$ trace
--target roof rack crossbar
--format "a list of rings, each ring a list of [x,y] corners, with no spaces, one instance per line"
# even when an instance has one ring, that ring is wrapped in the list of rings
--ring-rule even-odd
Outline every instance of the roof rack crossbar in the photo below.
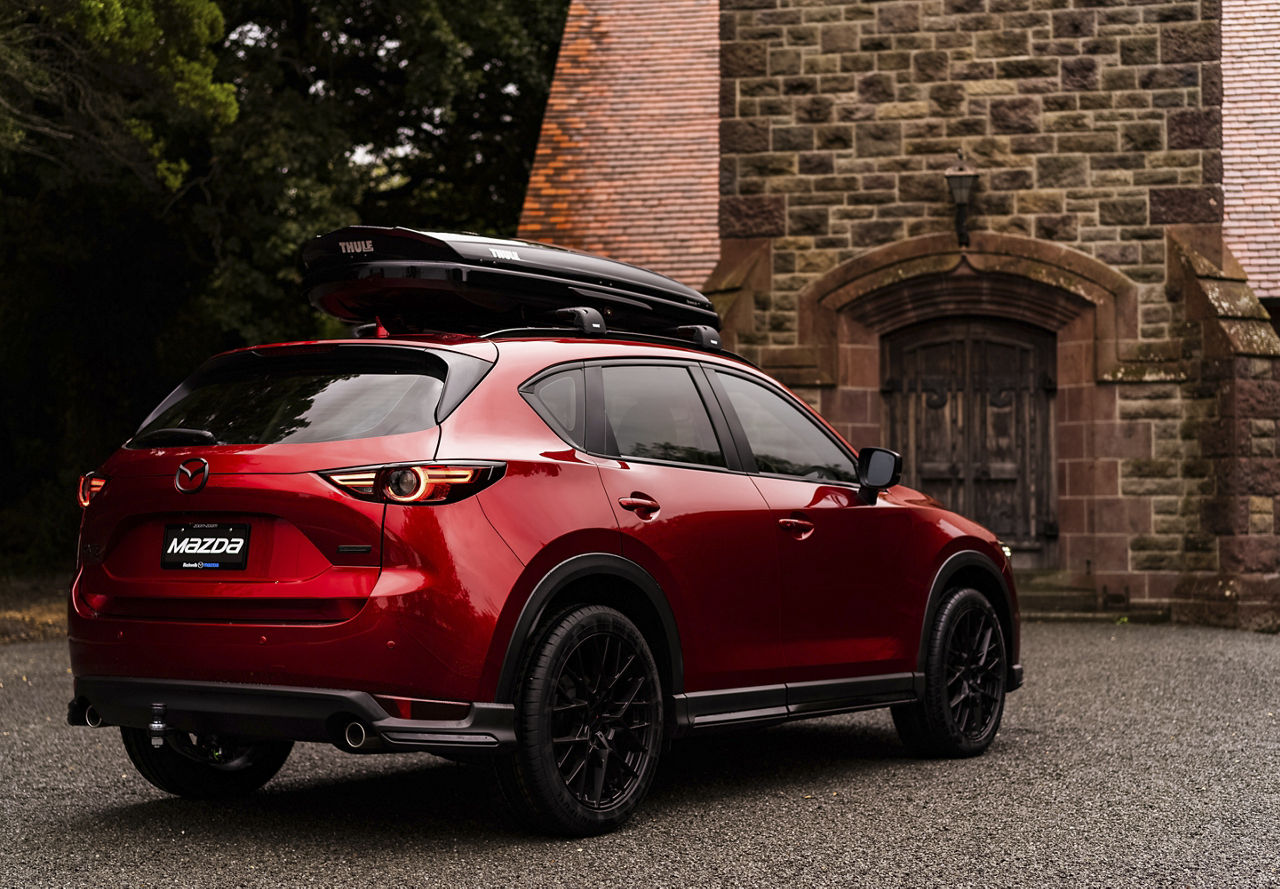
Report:
[[[712,328],[700,325],[672,329],[665,334],[646,333],[629,330],[612,332],[606,335],[625,341],[692,347],[711,352],[723,352],[719,333]],[[512,327],[476,334],[483,339],[523,336],[581,336],[579,327]]]

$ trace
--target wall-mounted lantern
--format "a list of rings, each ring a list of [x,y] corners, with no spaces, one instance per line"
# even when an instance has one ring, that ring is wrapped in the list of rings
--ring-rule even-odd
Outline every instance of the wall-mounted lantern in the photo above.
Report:
[[[969,247],[969,239],[966,226],[967,210],[978,175],[977,171],[965,161],[962,152],[957,152],[957,164],[947,169],[945,175],[956,208],[955,223],[957,239],[960,247]]]

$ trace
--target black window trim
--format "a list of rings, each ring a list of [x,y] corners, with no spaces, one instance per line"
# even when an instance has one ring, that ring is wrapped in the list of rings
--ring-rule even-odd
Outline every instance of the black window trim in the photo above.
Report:
[[[591,438],[592,419],[588,409],[590,402],[585,381],[580,393],[578,407],[584,418],[584,440],[580,442],[575,441],[537,396],[535,390],[538,385],[550,377],[576,370],[585,377],[585,361],[575,360],[550,366],[531,377],[519,386],[517,391],[554,434],[576,450],[586,453],[591,453],[587,446]]]
[[[857,452],[832,435],[823,426],[812,419],[810,407],[790,393],[766,380],[734,369],[683,358],[649,357],[639,358],[576,359],[552,365],[538,372],[518,387],[520,393],[538,415],[559,438],[582,453],[598,458],[702,470],[761,476],[816,484],[839,485],[859,489],[859,483],[830,479],[814,479],[759,470],[742,425],[716,373],[725,373],[764,387],[795,407],[810,425],[848,458],[857,471]],[[688,370],[712,424],[727,465],[720,466],[620,455],[605,416],[603,394],[603,367],[608,366],[646,366],[681,366]],[[579,443],[566,438],[532,393],[533,387],[550,376],[572,369],[581,369],[584,374],[584,441]]]
[[[861,487],[857,481],[846,481],[835,479],[816,479],[793,475],[761,471],[757,464],[743,426],[726,391],[716,375],[723,373],[763,387],[794,406],[809,424],[850,460],[856,475],[857,467],[857,456],[850,446],[835,437],[811,416],[812,409],[790,393],[766,380],[718,366],[704,368],[707,378],[733,436],[735,447],[741,454],[741,462],[751,474],[814,484],[847,486],[857,490]]]
[[[596,359],[586,361],[587,437],[587,453],[593,456],[614,460],[726,473],[745,474],[737,443],[724,417],[719,402],[707,379],[701,362],[685,359],[645,358]],[[725,466],[621,455],[606,418],[604,407],[603,369],[607,366],[645,366],[682,367],[688,372],[712,426],[725,461]]]

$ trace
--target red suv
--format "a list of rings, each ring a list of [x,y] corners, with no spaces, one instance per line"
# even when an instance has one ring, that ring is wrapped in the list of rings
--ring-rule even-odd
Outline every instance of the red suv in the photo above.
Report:
[[[543,829],[581,836],[618,826],[644,797],[670,738],[888,705],[903,741],[917,752],[954,757],[980,753],[994,740],[1007,692],[1020,686],[1018,605],[1006,551],[990,532],[898,483],[901,458],[878,447],[855,451],[804,403],[746,362],[719,351],[713,323],[709,303],[693,290],[628,265],[520,242],[358,227],[321,238],[307,254],[311,300],[347,321],[373,321],[363,338],[247,348],[210,359],[158,406],[132,439],[80,484],[83,517],[70,614],[74,725],[117,725],[135,767],[158,788],[187,797],[226,797],[256,790],[279,770],[295,741],[325,741],[351,752],[430,751],[450,758],[490,760],[515,811]]]

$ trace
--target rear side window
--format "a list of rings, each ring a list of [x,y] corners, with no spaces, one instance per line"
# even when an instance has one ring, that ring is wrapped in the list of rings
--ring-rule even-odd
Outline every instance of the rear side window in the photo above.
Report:
[[[580,448],[585,448],[584,381],[583,370],[579,366],[543,378],[523,389],[522,393],[543,418],[562,438]]]
[[[128,445],[135,448],[187,443],[236,444],[306,443],[365,438],[420,431],[434,426],[448,377],[449,365],[424,350],[351,347],[301,354],[285,349],[233,355],[206,365],[175,391],[148,419]]]
[[[605,413],[619,456],[645,458],[723,467],[727,464],[708,414],[691,376],[685,367],[649,365],[629,366],[606,366],[602,368]]]

